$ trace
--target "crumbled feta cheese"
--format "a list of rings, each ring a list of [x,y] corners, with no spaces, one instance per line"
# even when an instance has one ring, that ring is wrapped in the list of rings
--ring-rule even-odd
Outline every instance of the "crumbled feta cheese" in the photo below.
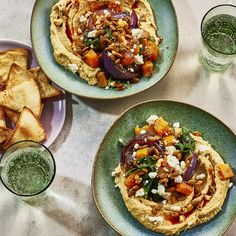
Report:
[[[94,46],[92,43],[90,46],[93,50]]]
[[[140,197],[144,196],[144,190],[145,189],[141,188],[137,190],[135,194],[135,197]]]
[[[161,216],[152,216],[148,217],[148,218],[151,223],[157,222],[158,223],[162,223],[163,221],[163,217]]]
[[[134,49],[132,48],[129,50],[132,52],[134,52]]]
[[[149,180],[145,180],[144,183],[146,186],[149,182]]]
[[[116,83],[117,82],[114,81],[110,82],[110,86],[115,87]]]
[[[180,164],[181,169],[184,170],[186,166],[186,163],[183,161],[181,161]]]
[[[82,32],[81,28],[78,28],[78,33],[81,34]]]
[[[162,196],[165,194],[165,187],[163,185],[159,184],[158,187],[158,189],[157,190],[159,195]]]
[[[109,52],[107,54],[110,58],[112,54],[113,53]]]
[[[74,73],[76,73],[78,71],[78,67],[77,64],[68,64],[69,69]]]
[[[109,88],[109,86],[106,86],[105,89],[108,90]]]
[[[139,144],[137,142],[134,146],[134,149],[138,149],[139,148]]]
[[[124,140],[121,138],[120,138],[117,140],[121,143],[124,143]]]
[[[177,149],[173,146],[168,146],[167,145],[166,150],[169,155],[173,155],[176,150]]]
[[[133,158],[137,157],[136,156],[136,152],[133,152],[132,155]]]
[[[200,152],[209,151],[210,151],[210,147],[205,145],[200,144],[199,146],[198,144],[198,148]]]
[[[83,15],[81,15],[79,19],[80,22],[86,22],[87,20],[87,18]]]
[[[110,12],[109,11],[105,9],[104,11],[103,11],[105,16],[106,16],[110,15]]]
[[[134,72],[134,69],[132,68],[127,69],[131,72]]]
[[[167,162],[169,166],[175,168],[179,165],[179,161],[176,157],[172,155],[168,155],[167,158]]]
[[[143,55],[135,55],[134,59],[136,60],[134,60],[137,65],[139,65],[144,64],[143,57]]]
[[[89,38],[95,38],[96,36],[97,30],[93,30],[89,32],[87,36]]]
[[[139,46],[139,48],[142,48],[143,47],[141,43]]]
[[[82,36],[80,37],[81,41],[83,41],[84,37]]]
[[[157,189],[153,189],[152,188],[151,193],[156,194],[158,193]]]
[[[116,173],[115,171],[112,171],[112,176],[115,177]]]
[[[152,179],[153,179],[157,176],[157,172],[151,172],[147,175]]]
[[[174,128],[180,128],[180,123],[179,122],[175,122],[173,125]]]
[[[167,203],[167,200],[163,200],[162,203],[164,205],[168,204]]]
[[[131,29],[132,35],[134,38],[138,39],[142,37],[143,33],[143,29],[135,28],[133,29]]]
[[[145,144],[147,142],[147,138],[145,138],[144,140]],[[146,132],[145,131],[145,133],[146,133]]]
[[[176,177],[174,181],[176,183],[181,183],[183,181],[182,176],[181,177],[180,175]]]
[[[146,132],[146,130],[142,130],[141,129],[140,134],[145,134]]]
[[[158,116],[153,114],[151,115],[150,115],[148,119],[145,121],[149,124],[154,124],[155,122],[158,118]]]
[[[233,185],[233,183],[231,181],[228,186],[229,190]]]
[[[196,180],[202,180],[207,176],[203,173],[201,174],[196,176]]]
[[[133,49],[136,49],[137,47],[137,45],[135,43],[133,46]]]
[[[115,187],[116,188],[120,187],[116,184]]]
[[[172,211],[179,212],[181,210],[181,206],[171,206],[170,209]]]

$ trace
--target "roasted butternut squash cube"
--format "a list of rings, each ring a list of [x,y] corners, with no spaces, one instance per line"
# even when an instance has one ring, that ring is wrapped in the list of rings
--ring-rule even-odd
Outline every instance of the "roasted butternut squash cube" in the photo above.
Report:
[[[108,83],[104,72],[99,71],[98,73],[97,71],[96,77],[97,79],[97,83],[98,87],[104,88],[107,87]]]
[[[176,191],[183,194],[187,196],[191,194],[193,191],[193,187],[183,182],[181,183],[177,183],[176,186]]]
[[[136,151],[136,158],[141,158],[149,155],[149,148],[143,148]]]
[[[135,125],[134,131],[135,135],[139,135],[141,132],[141,128],[137,125],[136,127]]]
[[[157,135],[162,135],[168,130],[169,126],[168,122],[166,121],[161,117],[157,118],[159,119],[156,119],[154,126],[154,129]]]
[[[170,145],[172,145],[175,141],[175,136],[173,135],[167,135],[169,136],[165,136],[164,139],[165,142],[167,146]]]
[[[220,176],[220,177],[222,180],[226,180],[233,177],[234,175],[234,174],[230,166],[228,165],[230,164],[224,163],[221,163],[217,164],[218,169]]]

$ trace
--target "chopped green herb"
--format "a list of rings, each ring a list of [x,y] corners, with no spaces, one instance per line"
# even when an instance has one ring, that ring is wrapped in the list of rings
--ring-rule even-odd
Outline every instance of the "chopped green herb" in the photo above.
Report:
[[[100,42],[99,38],[92,39],[84,38],[83,42],[86,46],[91,47],[91,45],[93,45],[93,49],[96,51],[98,51],[100,48]]]
[[[112,32],[110,28],[109,27],[105,27],[104,29],[106,33],[107,35],[108,33],[109,39],[112,39]]]
[[[190,136],[190,131],[188,129],[184,128],[182,130],[182,135],[179,141],[181,141],[175,145],[177,149],[179,149],[182,154],[191,154],[195,149],[195,143],[194,139]]]

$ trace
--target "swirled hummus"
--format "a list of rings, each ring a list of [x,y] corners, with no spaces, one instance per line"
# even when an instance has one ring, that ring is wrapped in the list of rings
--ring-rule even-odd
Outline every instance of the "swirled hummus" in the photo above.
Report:
[[[128,83],[138,83],[140,76],[152,77],[154,65],[158,58],[159,46],[161,39],[156,33],[157,29],[152,10],[147,0],[122,0],[118,1],[98,0],[61,0],[53,6],[50,17],[51,23],[50,31],[51,33],[51,41],[54,51],[55,60],[60,64],[74,73],[78,73],[81,78],[87,81],[89,85],[96,85],[108,89],[112,87],[117,90],[122,90],[126,88]]]
[[[121,155],[121,161],[119,165],[112,174],[115,176],[115,183],[119,188],[124,201],[127,208],[134,217],[147,228],[162,234],[168,235],[179,234],[180,232],[208,221],[214,217],[221,209],[226,197],[228,190],[232,185],[230,178],[234,176],[233,172],[229,165],[225,163],[221,157],[212,147],[208,142],[203,139],[202,134],[196,131],[192,132],[180,126],[179,121],[171,125],[162,118],[152,114],[147,120],[148,124],[140,128],[139,126],[135,127],[135,136],[123,147]]]

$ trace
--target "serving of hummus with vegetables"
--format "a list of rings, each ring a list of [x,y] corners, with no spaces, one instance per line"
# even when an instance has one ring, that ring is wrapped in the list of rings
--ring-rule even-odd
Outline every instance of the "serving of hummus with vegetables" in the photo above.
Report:
[[[170,125],[164,118],[152,114],[147,120],[147,124],[142,127],[136,126],[134,129],[135,136],[126,143],[122,140],[118,140],[124,145],[121,152],[120,165],[111,173],[115,178],[115,184],[119,188],[125,204],[127,208],[134,217],[147,228],[159,233],[168,235],[179,234],[180,232],[206,222],[213,218],[221,209],[226,197],[228,190],[233,185],[230,181],[234,174],[229,164],[225,163],[222,158],[213,148],[208,142],[204,140],[201,133],[197,131],[192,132],[181,126],[179,122]]]
[[[157,28],[152,10],[147,0],[61,0],[53,6],[50,17],[51,23],[50,31],[51,33],[51,41],[54,51],[54,56],[57,62],[74,73],[76,73],[90,85],[96,85],[99,87],[107,89],[114,89],[120,91],[125,89],[131,85],[139,82],[142,76],[151,77],[154,71],[154,65],[158,59],[159,49],[159,45],[162,40],[157,34]]]

